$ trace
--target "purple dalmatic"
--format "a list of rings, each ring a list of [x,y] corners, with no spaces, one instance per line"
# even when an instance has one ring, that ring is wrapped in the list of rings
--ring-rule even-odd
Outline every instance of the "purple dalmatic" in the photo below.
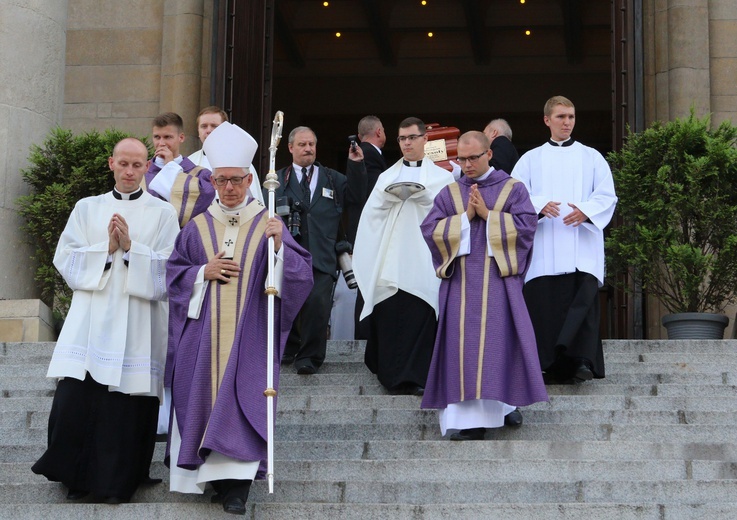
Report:
[[[434,200],[434,206],[421,226],[424,237],[432,252],[436,275],[442,279],[439,298],[439,320],[434,352],[422,403],[423,408],[445,409],[449,404],[476,399],[496,400],[515,406],[523,406],[548,399],[539,364],[534,332],[522,293],[524,278],[531,257],[533,240],[538,218],[523,184],[511,178],[504,172],[493,170],[489,176],[476,184],[489,210],[488,223],[477,215],[470,223],[470,255],[459,255],[461,243],[461,215],[467,207],[473,179],[465,177],[443,189]],[[487,253],[490,246],[493,258]]]
[[[209,280],[198,319],[188,318],[188,311],[197,273],[221,248],[226,227],[238,219],[220,222],[208,211],[196,217],[179,234],[167,266],[170,306],[170,333],[165,385],[172,387],[172,398],[181,437],[178,467],[195,470],[213,450],[240,461],[262,461],[258,477],[262,479],[267,447],[266,400],[263,393],[266,388],[267,348],[267,297],[264,292],[267,269],[267,240],[264,235],[268,215],[265,209],[238,225],[234,259],[242,270],[225,285]],[[311,256],[294,241],[285,228],[282,236],[283,282],[279,297],[275,299],[274,366],[274,387],[278,387],[280,360],[293,320],[312,288]]]
[[[184,227],[192,218],[206,211],[215,196],[215,191],[210,181],[211,171],[196,165],[184,156],[180,165],[183,171],[177,178],[172,188],[171,197],[169,201],[177,211],[180,228]],[[154,196],[162,198],[156,191],[147,188],[161,169],[152,159],[149,168],[145,175],[143,187]]]

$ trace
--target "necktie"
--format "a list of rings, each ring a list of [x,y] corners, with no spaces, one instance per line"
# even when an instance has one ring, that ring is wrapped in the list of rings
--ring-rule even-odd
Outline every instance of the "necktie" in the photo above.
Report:
[[[310,187],[310,179],[308,176],[308,172],[306,167],[302,167],[302,179],[300,184],[302,188],[303,192],[303,199],[309,202],[311,198]]]

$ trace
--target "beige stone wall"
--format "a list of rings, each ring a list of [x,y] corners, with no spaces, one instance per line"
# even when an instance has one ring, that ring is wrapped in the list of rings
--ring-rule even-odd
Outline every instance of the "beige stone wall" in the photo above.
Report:
[[[188,138],[184,151],[189,152],[199,148],[194,121],[203,99],[209,100],[209,73],[213,0],[69,0],[69,16],[67,34],[65,98],[63,125],[77,131],[114,127],[140,135],[150,135],[152,119],[160,112],[175,111],[183,117]]]

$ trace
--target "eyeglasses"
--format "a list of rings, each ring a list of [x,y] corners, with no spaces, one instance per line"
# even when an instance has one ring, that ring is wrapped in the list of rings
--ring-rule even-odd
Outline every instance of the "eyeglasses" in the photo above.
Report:
[[[484,156],[488,152],[484,152],[482,153],[477,155],[473,155],[466,157],[457,157],[457,161],[459,164],[463,164],[467,162],[474,163],[478,161],[480,157]]]
[[[237,177],[225,178],[215,178],[214,180],[217,186],[226,186],[229,181],[233,186],[238,186],[242,184],[244,180],[247,176],[235,176]]]
[[[411,134],[413,135],[402,136],[398,136],[397,139],[398,142],[401,143],[405,141],[413,142],[417,139],[424,136],[426,134],[422,134],[416,135],[418,134]]]

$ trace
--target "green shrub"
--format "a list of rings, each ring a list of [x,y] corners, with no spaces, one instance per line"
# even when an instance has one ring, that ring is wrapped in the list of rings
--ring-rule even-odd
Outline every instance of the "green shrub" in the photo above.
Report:
[[[734,303],[737,295],[737,175],[737,128],[726,122],[711,130],[709,118],[697,119],[692,110],[689,117],[665,123],[657,122],[641,133],[630,133],[622,150],[608,154],[619,199],[618,210],[624,224],[613,229],[606,243],[610,273],[630,270],[642,281],[645,290],[659,299],[670,312],[722,312],[727,304]]]
[[[53,259],[57,243],[72,210],[77,201],[85,197],[101,194],[111,190],[115,182],[108,166],[108,160],[116,143],[130,134],[112,129],[102,133],[94,131],[75,136],[70,130],[57,127],[51,131],[42,146],[32,145],[29,158],[30,166],[21,172],[23,178],[31,187],[31,193],[18,199],[19,212],[27,221],[23,227],[29,242],[34,248],[33,260],[37,262],[35,279],[40,286],[42,299],[52,307],[57,318],[65,317],[71,301],[71,291],[53,265]]]

